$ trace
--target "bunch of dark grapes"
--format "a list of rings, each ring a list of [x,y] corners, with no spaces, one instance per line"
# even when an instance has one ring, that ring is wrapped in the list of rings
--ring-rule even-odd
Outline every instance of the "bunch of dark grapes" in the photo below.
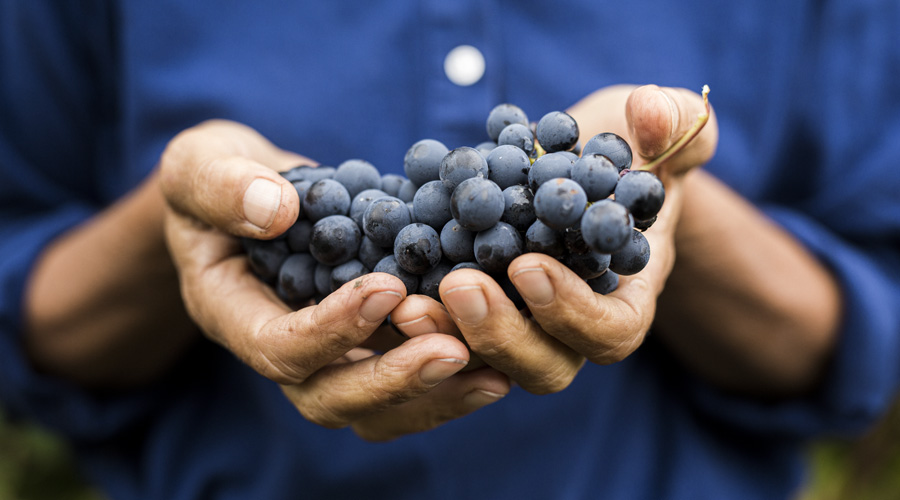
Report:
[[[651,250],[642,232],[653,224],[665,198],[661,181],[650,171],[631,170],[632,150],[622,138],[612,133],[598,134],[578,148],[579,128],[572,116],[555,110],[531,125],[521,108],[506,103],[492,109],[486,123],[489,141],[474,147],[460,147],[450,150],[438,140],[424,139],[412,145],[403,159],[406,178],[391,174],[381,175],[375,167],[364,160],[348,160],[336,168],[300,166],[281,174],[296,187],[301,203],[299,219],[283,236],[267,241],[244,239],[244,245],[253,273],[274,287],[280,298],[294,308],[325,296],[344,284],[370,272],[387,272],[403,281],[409,294],[420,293],[439,300],[438,287],[445,274],[466,267],[490,274],[519,307],[525,305],[505,273],[511,261],[525,252],[540,252],[556,258],[588,283],[595,292],[605,294],[617,289],[619,276],[635,274],[646,266]]]

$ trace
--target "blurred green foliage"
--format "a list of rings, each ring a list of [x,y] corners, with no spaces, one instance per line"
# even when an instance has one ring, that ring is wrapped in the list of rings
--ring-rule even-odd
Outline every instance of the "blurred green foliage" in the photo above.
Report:
[[[813,445],[810,450],[810,481],[795,500],[891,500],[900,499],[900,404],[897,404],[884,419],[862,438],[853,441],[836,439],[824,440]],[[103,500],[103,495],[87,484],[77,471],[72,454],[62,440],[32,425],[11,422],[0,413],[0,500]]]

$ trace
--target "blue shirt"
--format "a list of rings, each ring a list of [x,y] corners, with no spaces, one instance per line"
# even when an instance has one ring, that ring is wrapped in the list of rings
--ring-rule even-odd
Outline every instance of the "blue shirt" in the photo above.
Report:
[[[803,481],[802,446],[813,435],[861,430],[890,402],[900,378],[900,110],[900,7],[893,1],[718,2],[645,0],[628,2],[399,1],[369,2],[83,2],[23,1],[0,4],[0,401],[7,411],[48,426],[72,440],[84,471],[115,499],[278,498],[786,498]],[[52,238],[97,213],[145,177],[174,133],[208,118],[221,117],[247,123],[283,147],[332,165],[350,158],[367,158],[383,172],[402,173],[402,157],[413,141],[430,136],[452,147],[485,141],[485,117],[494,104],[512,101],[534,118],[567,107],[597,88],[616,83],[653,83],[697,89],[709,83],[721,130],[720,148],[707,169],[757,205],[816,255],[841,282],[844,304],[840,341],[821,389],[804,399],[769,404],[722,393],[691,375],[653,336],[631,357],[613,366],[586,366],[569,389],[551,396],[534,396],[516,388],[503,401],[432,431],[380,444],[365,443],[348,430],[326,430],[304,421],[276,387],[212,343],[200,342],[162,382],[127,394],[96,394],[32,372],[20,349],[22,288],[38,253]],[[458,87],[444,75],[443,56],[464,43],[483,52],[487,71],[475,85]]]

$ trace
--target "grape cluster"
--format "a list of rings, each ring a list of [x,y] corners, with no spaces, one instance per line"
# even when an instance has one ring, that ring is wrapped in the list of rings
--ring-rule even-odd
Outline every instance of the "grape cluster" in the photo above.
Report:
[[[445,274],[460,268],[478,269],[492,276],[520,308],[525,304],[505,273],[511,261],[525,252],[540,252],[558,259],[599,293],[606,294],[617,288],[620,275],[634,275],[646,266],[651,250],[642,232],[652,225],[664,200],[663,184],[651,171],[631,170],[632,152],[627,142],[614,133],[597,134],[580,147],[578,124],[569,114],[557,111],[546,114],[535,124],[530,123],[522,108],[504,103],[492,109],[485,123],[490,140],[473,147],[448,148],[436,139],[422,139],[411,146],[404,157],[404,176],[381,173],[365,160],[351,159],[335,167],[297,167],[281,174],[296,188],[302,204],[297,222],[283,235],[270,241],[244,239],[244,246],[251,269],[262,280],[273,286],[280,298],[295,309],[312,299],[320,299],[348,282],[370,272],[385,272],[400,278],[409,294],[420,293],[439,300],[438,287]]]

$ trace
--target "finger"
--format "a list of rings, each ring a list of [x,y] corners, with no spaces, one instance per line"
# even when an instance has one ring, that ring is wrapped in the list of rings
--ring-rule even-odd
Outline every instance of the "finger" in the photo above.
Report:
[[[682,88],[662,88],[655,85],[644,85],[631,92],[626,102],[625,111],[632,147],[636,155],[635,166],[639,166],[661,155],[695,126],[698,116],[708,112],[701,96],[695,92]],[[710,113],[709,120],[697,136],[692,139],[683,149],[665,163],[665,169],[671,173],[679,173],[708,162],[714,154],[718,140],[718,129],[715,115]]]
[[[293,186],[276,172],[275,168],[281,168],[289,161],[301,158],[277,148],[249,128],[227,123],[218,123],[199,126],[179,134],[167,147],[160,160],[160,181],[162,190],[169,204],[178,211],[191,216],[234,235],[264,239],[274,237],[288,229],[298,217],[300,200]]]
[[[427,431],[455,419],[460,418],[503,398],[510,390],[509,378],[492,368],[482,368],[478,370],[456,374],[421,396],[359,420],[352,425],[354,431],[362,438],[371,441],[386,441],[411,433]]]
[[[442,333],[462,338],[461,334],[444,306],[433,299],[423,295],[414,294],[407,297],[391,314],[391,320],[395,327],[405,336],[412,337],[429,333]]]
[[[417,337],[388,352],[351,363],[332,364],[317,371],[301,384],[283,386],[283,390],[289,399],[307,419],[319,425],[331,428],[344,427],[359,419],[410,400],[427,392],[463,368],[468,360],[468,352],[465,346],[455,338],[439,334],[432,334]]]
[[[415,294],[408,297],[391,313],[391,319],[399,332],[409,338],[436,332],[454,336],[467,344],[466,340],[444,306],[430,297]],[[484,367],[485,363],[478,354],[470,353],[470,360],[464,371],[470,371]]]
[[[552,336],[548,335],[536,324],[524,316],[507,297],[501,287],[486,274],[472,270],[460,270],[446,276],[440,284],[440,293],[443,301],[472,350],[491,366],[508,375],[529,392],[540,394],[558,392],[569,385],[583,364],[584,358]]]
[[[608,364],[622,360],[640,345],[652,321],[655,311],[655,298],[657,293],[643,275],[647,269],[636,275],[621,277],[619,288],[613,293],[606,295],[595,294],[581,278],[551,257],[534,253],[521,256],[509,265],[510,278],[528,305],[533,317],[547,333],[595,363]]]

